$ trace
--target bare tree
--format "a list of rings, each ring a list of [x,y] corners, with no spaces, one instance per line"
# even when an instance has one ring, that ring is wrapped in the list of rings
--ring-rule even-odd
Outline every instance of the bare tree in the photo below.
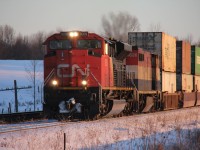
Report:
[[[3,28],[3,40],[8,46],[12,46],[14,43],[14,34],[15,34],[14,30],[11,26],[7,25],[6,24]]]
[[[28,38],[25,36],[23,36],[20,34],[19,33],[15,40],[15,43],[12,48],[13,58],[22,60],[27,59],[31,59],[31,54],[30,47],[28,43]]]
[[[162,30],[160,23],[154,24],[152,23],[149,28],[149,31],[154,32],[161,32]]]
[[[31,46],[30,44],[32,51],[32,58],[35,59],[43,59],[42,43],[43,43],[46,37],[45,33],[43,32],[37,32],[36,34],[32,35],[30,39],[31,43],[30,42]]]
[[[39,76],[38,71],[37,73],[37,68],[39,64],[39,61],[37,60],[31,60],[29,66],[25,67],[25,69],[27,73],[28,78],[33,86],[33,91],[34,105],[34,110],[35,112],[36,100],[36,77]]]
[[[0,57],[1,59],[5,57],[4,54],[5,56],[5,51],[3,37],[3,26],[0,26]]]
[[[0,26],[0,58],[2,59],[6,58],[10,57],[8,58],[12,57],[12,52],[11,52],[13,44],[14,44],[15,37],[14,36],[14,30],[11,26],[7,25],[3,25],[5,26]]]
[[[4,42],[3,41],[3,34],[4,36],[3,32],[4,34],[3,27],[4,26],[0,26],[0,43]]]
[[[116,14],[112,12],[105,16],[105,14],[102,18],[102,27],[104,31],[105,36],[117,39],[123,41],[128,42],[128,32],[134,31],[138,31],[140,30],[140,26],[139,21],[137,18],[138,17],[133,16],[126,12],[120,12],[117,14]]]

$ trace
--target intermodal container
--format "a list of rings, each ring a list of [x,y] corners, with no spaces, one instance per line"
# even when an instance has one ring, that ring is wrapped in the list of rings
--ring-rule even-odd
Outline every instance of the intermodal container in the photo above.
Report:
[[[200,92],[197,92],[197,101],[196,105],[199,106],[200,104]]]
[[[185,41],[177,41],[176,44],[176,72],[180,74],[181,73],[187,74],[191,74],[191,57],[187,57],[190,56],[191,56],[191,46],[189,42]]]
[[[175,109],[179,108],[178,107],[179,101],[179,94],[177,93],[163,93],[162,95],[162,99],[164,106],[164,110]]]
[[[151,52],[151,53],[159,55],[161,61],[160,62],[160,67],[163,71],[176,72],[176,39],[173,37],[163,32],[129,32],[128,35],[128,40],[131,45],[140,47]]]
[[[126,69],[129,74],[134,74],[135,79],[130,79],[129,77],[128,82],[130,82],[130,80],[134,81],[133,82],[132,84],[134,84],[138,90],[147,91],[151,91],[152,89],[152,73],[151,60],[151,56],[150,52],[144,50],[140,48],[139,49],[135,47],[126,59]]]
[[[190,107],[195,106],[196,98],[196,93],[194,92],[184,92],[183,95],[183,107]]]
[[[179,91],[192,92],[193,90],[193,75],[185,74],[176,74],[176,80],[177,78],[176,83],[177,91]]]
[[[161,79],[162,83],[161,82],[162,86],[162,91],[165,92],[165,91],[169,93],[174,93],[176,90],[176,73],[170,72],[168,72],[162,71]]]
[[[194,90],[196,90],[200,91],[200,76],[195,75],[194,78]]]
[[[191,73],[194,75],[200,75],[200,47],[192,46],[191,47]]]

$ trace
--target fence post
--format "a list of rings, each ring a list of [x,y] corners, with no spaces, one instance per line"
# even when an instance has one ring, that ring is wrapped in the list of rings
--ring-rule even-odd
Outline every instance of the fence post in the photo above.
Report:
[[[11,103],[9,103],[9,108],[8,108],[10,115],[11,113]]]
[[[64,150],[66,150],[66,133],[64,133]]]
[[[14,81],[14,85],[15,99],[15,109],[17,113],[18,111],[18,105],[17,92],[17,83],[15,79]]]

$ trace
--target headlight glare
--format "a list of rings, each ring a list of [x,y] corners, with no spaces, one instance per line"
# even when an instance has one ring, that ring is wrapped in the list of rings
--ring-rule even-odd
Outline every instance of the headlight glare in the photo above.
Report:
[[[83,86],[86,86],[87,85],[87,81],[86,80],[82,80],[82,82],[81,82]]]
[[[53,80],[52,83],[53,86],[57,86],[58,85],[58,81],[57,80]]]

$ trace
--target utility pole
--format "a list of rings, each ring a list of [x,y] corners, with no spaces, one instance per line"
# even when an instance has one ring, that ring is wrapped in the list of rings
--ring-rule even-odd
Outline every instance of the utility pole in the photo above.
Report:
[[[10,88],[0,89],[0,91],[8,91],[9,90],[14,91],[15,101],[15,109],[17,113],[18,111],[18,101],[17,90],[23,89],[27,89],[32,88],[31,86],[17,87],[17,82],[18,81],[14,80],[14,87]]]

